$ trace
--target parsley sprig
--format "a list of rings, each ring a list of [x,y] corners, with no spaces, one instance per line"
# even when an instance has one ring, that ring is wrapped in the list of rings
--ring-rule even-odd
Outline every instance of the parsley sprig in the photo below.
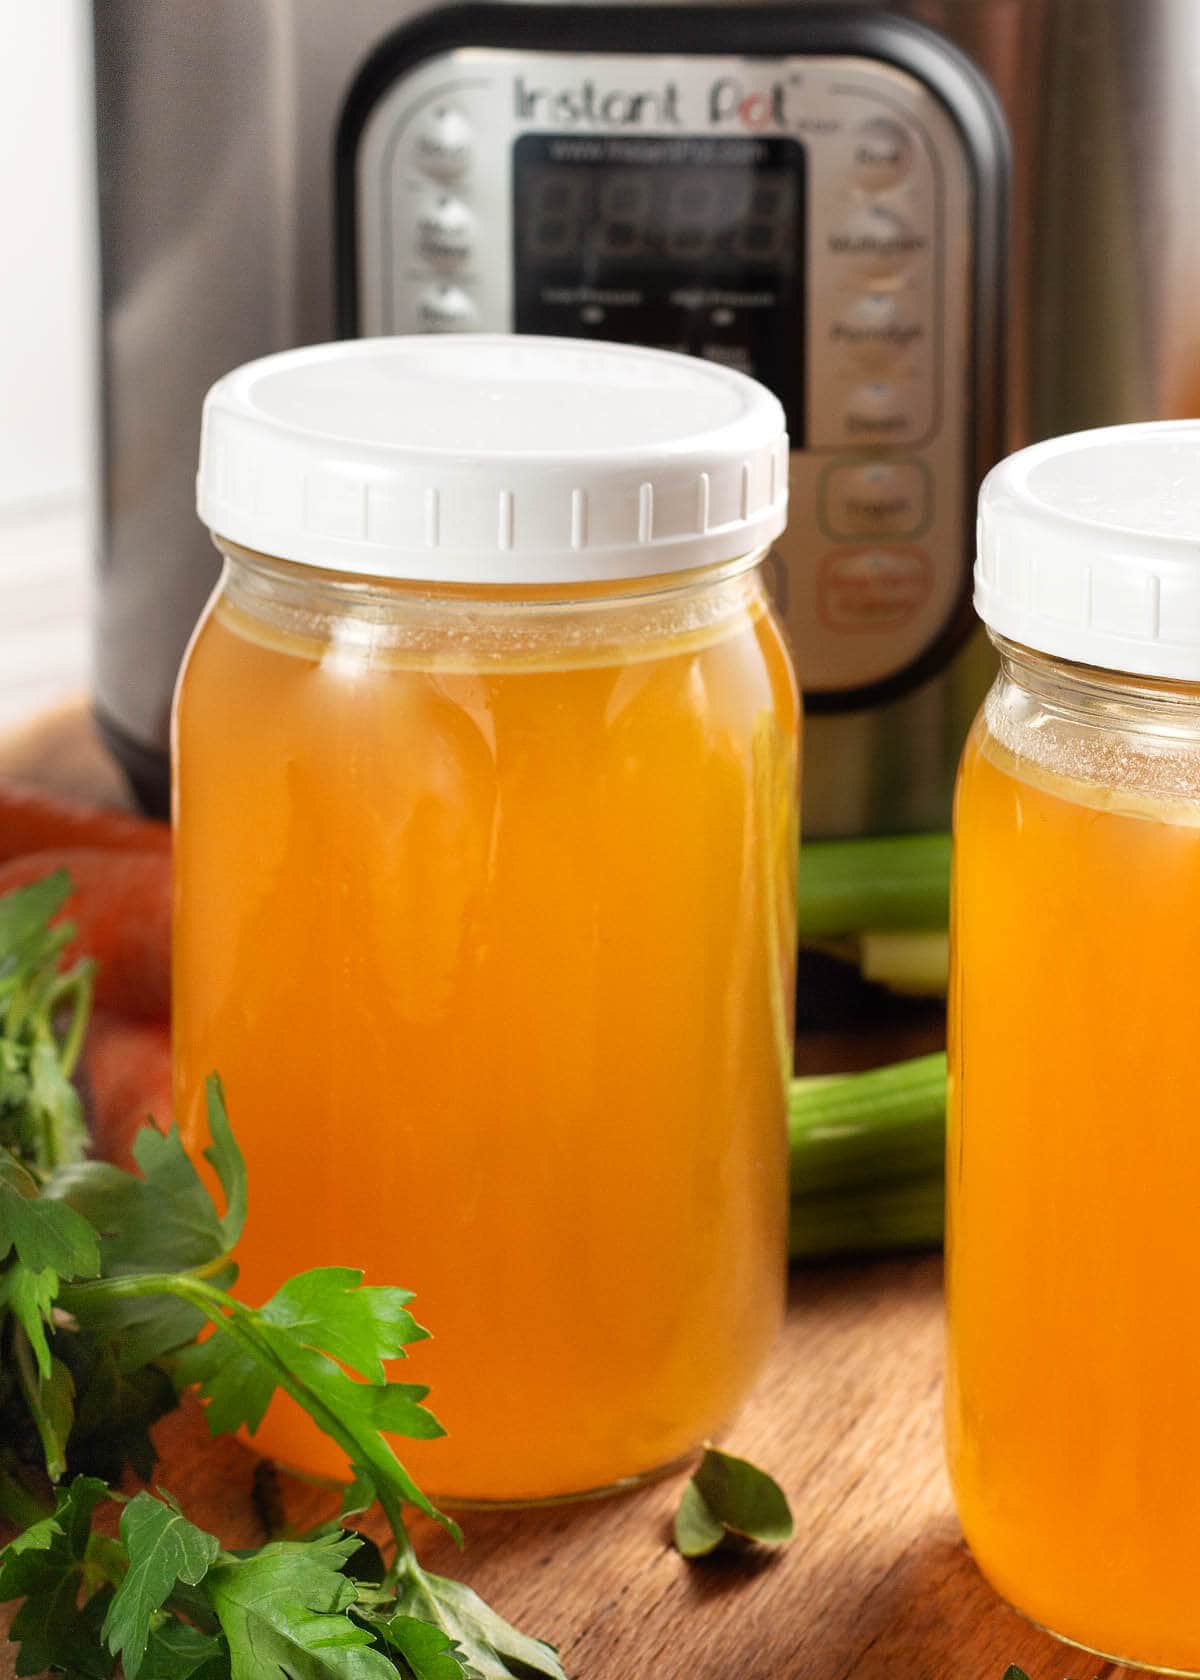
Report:
[[[21,1675],[52,1669],[78,1680],[108,1680],[119,1662],[126,1680],[260,1680],[273,1674],[297,1680],[373,1680],[398,1674],[417,1680],[566,1680],[553,1648],[510,1627],[466,1586],[422,1569],[405,1526],[405,1508],[417,1509],[461,1540],[457,1524],[433,1506],[393,1451],[386,1435],[429,1438],[442,1434],[422,1386],[391,1380],[387,1367],[427,1334],[409,1312],[406,1290],[363,1285],[361,1271],[330,1266],[298,1274],[258,1309],[229,1294],[247,1206],[246,1174],[216,1077],[208,1082],[209,1161],[221,1186],[223,1212],[214,1202],[175,1132],[145,1128],[135,1143],[136,1174],[83,1158],[86,1131],[70,1077],[86,1026],[91,980],[89,964],[58,972],[70,928],[48,926],[70,889],[64,874],[0,898],[0,1511],[20,1532],[0,1552],[0,1600],[21,1600],[11,1627]],[[238,1554],[189,1521],[169,1492],[144,1490],[126,1502],[112,1485],[127,1464],[146,1480],[154,1468],[150,1426],[188,1390],[199,1394],[212,1434],[257,1427],[277,1389],[288,1393],[345,1452],[355,1478],[342,1517],[378,1500],[391,1532],[394,1556],[384,1572],[354,1567],[372,1548],[339,1523]],[[97,1508],[114,1499],[123,1505],[116,1539],[95,1527]],[[52,1507],[40,1500],[39,1477],[56,1491]]]

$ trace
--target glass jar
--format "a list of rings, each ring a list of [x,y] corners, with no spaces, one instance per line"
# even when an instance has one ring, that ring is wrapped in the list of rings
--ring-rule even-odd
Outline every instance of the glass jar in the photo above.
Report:
[[[947,1271],[949,1319],[948,1450],[964,1535],[985,1575],[1020,1611],[1060,1637],[1122,1663],[1200,1674],[1195,1568],[1200,1549],[1200,1348],[1191,1328],[1200,1289],[1196,1210],[1200,1203],[1200,1038],[1194,992],[1200,953],[1200,427],[1120,427],[1038,446],[1003,464],[983,487],[976,600],[1000,653],[1001,671],[966,744],[956,799],[951,981]]]
[[[569,1496],[638,1478],[685,1455],[735,1410],[755,1376],[780,1317],[785,1272],[786,1138],[793,949],[797,711],[794,678],[759,575],[763,548],[668,571],[612,576],[583,551],[447,563],[507,578],[374,576],[312,561],[247,548],[214,513],[226,569],[181,677],[176,716],[176,1108],[190,1148],[203,1142],[202,1079],[219,1069],[252,1184],[252,1213],[239,1253],[246,1298],[260,1300],[300,1268],[340,1262],[411,1289],[433,1339],[414,1348],[404,1378],[428,1384],[446,1439],[397,1445],[427,1491],[447,1499],[518,1501]],[[408,380],[407,354],[425,357],[419,376],[459,383],[460,405],[523,406],[505,341],[381,342],[391,380]],[[313,1471],[345,1473],[340,1454],[287,1402],[276,1400],[255,1440],[273,1458]],[[675,390],[701,363],[598,346],[642,377],[608,395],[626,437],[663,420],[645,386],[646,362]],[[391,446],[404,471],[428,478],[439,422],[421,402],[420,460],[405,439]],[[605,466],[590,444],[570,472],[586,481],[593,522],[605,513]],[[562,368],[562,347],[544,342],[535,364],[543,399]],[[716,396],[774,405],[758,388],[722,370]],[[359,363],[350,357],[340,425],[353,427]],[[578,428],[564,387],[547,428]],[[631,494],[654,479],[657,443],[649,443]],[[389,548],[389,571],[418,568]]]

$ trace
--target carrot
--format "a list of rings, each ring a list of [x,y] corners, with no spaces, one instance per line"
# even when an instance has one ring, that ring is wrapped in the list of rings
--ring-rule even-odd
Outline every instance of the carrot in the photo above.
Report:
[[[90,1025],[82,1060],[82,1081],[95,1154],[127,1170],[133,1169],[132,1143],[137,1131],[151,1118],[163,1129],[171,1120],[171,1058],[169,1029],[161,1022],[139,1021],[97,1010]]]
[[[82,846],[112,850],[170,850],[170,826],[123,811],[94,806],[0,779],[0,862],[47,849]]]
[[[95,996],[97,1004],[137,1018],[164,1021],[169,1017],[171,858],[165,851],[124,851],[77,847],[41,851],[0,864],[0,895],[62,868],[69,872],[74,888],[61,914],[76,927],[76,938],[67,949],[65,961],[88,955],[98,960]]]

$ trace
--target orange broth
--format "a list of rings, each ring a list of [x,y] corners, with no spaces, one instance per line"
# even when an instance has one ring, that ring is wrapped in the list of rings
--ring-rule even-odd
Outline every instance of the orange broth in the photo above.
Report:
[[[1098,1652],[1178,1670],[1200,1671],[1196,1570],[1200,1541],[1200,1341],[1193,1329],[1200,1293],[1200,1044],[1195,988],[1200,968],[1200,800],[1156,801],[1061,777],[1008,754],[977,725],[964,757],[957,800],[948,1162],[949,1457],[963,1529],[981,1568],[1000,1592],[1035,1621]]]
[[[346,655],[336,639],[292,635],[222,598],[194,643],[177,711],[176,1102],[190,1149],[204,1142],[202,1079],[219,1069],[252,1187],[239,1291],[257,1303],[300,1268],[337,1262],[415,1291],[414,1311],[433,1333],[393,1375],[426,1384],[446,1439],[395,1444],[419,1482],[438,1497],[524,1501],[601,1488],[676,1460],[731,1415],[757,1373],[782,1311],[786,1216],[785,1096],[790,1054],[795,846],[796,697],[788,662],[756,577],[729,583],[731,608],[698,631],[504,656],[419,660],[383,646]],[[288,1400],[275,1400],[255,1443],[289,1465],[344,1476],[345,1461]]]

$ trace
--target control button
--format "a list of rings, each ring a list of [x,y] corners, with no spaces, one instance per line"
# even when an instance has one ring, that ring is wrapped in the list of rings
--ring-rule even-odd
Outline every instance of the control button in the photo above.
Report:
[[[900,182],[912,167],[913,147],[909,133],[902,125],[888,118],[876,117],[859,126],[853,137],[853,169],[856,182],[870,190],[885,190]]]
[[[899,461],[870,461],[832,465],[824,472],[821,488],[821,519],[829,534],[834,537],[911,536],[923,528],[930,514],[930,480],[926,468],[917,460]]]
[[[878,372],[893,368],[897,358],[907,351],[918,348],[927,335],[923,321],[914,318],[907,294],[886,290],[865,292],[848,299],[828,329],[831,344],[862,368]]]
[[[873,289],[883,289],[886,282],[897,286],[911,275],[916,258],[928,248],[928,238],[893,211],[881,205],[858,205],[850,212],[841,225],[829,235],[829,250],[834,256],[853,258],[855,277],[873,282]]]
[[[415,149],[418,163],[429,173],[440,178],[452,178],[461,174],[470,161],[473,133],[471,126],[461,111],[451,106],[437,105],[426,117],[417,132]]]
[[[915,423],[911,404],[899,386],[890,381],[877,379],[863,382],[851,392],[847,400],[844,421],[847,436],[885,439],[909,433]]]
[[[469,256],[473,248],[474,218],[465,204],[447,194],[440,194],[422,207],[417,220],[417,245],[422,256],[435,261],[459,261]]]
[[[448,282],[426,289],[418,299],[418,312],[420,323],[426,331],[447,331],[470,330],[477,322],[478,312],[472,298],[461,288]]]
[[[852,296],[841,310],[835,333],[839,327],[851,332],[879,332],[894,324],[900,313],[899,295],[891,290],[870,290]]]
[[[836,551],[826,556],[819,565],[817,595],[818,615],[827,629],[848,633],[891,630],[910,621],[930,599],[934,582],[931,559],[924,550],[910,547],[876,547]]]

